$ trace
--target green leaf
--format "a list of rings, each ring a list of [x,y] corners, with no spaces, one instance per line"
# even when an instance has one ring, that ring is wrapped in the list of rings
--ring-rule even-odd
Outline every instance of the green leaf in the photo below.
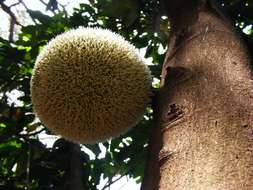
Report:
[[[3,143],[0,144],[0,152],[8,151],[9,150],[13,150],[20,149],[22,146],[22,144],[16,140],[10,140],[10,141]]]
[[[6,124],[2,123],[0,123],[0,128],[6,128]]]
[[[48,24],[51,20],[51,17],[44,14],[39,11],[28,10],[29,15],[34,19],[38,20],[39,22],[43,24],[48,25]]]
[[[47,5],[46,10],[53,10],[53,11],[57,9],[58,8],[58,4],[57,0],[49,0],[48,4]]]
[[[120,0],[122,1],[116,0],[112,0],[111,2],[109,1],[105,2],[107,3],[98,2],[98,6],[101,14],[106,16],[110,16],[118,18],[124,19],[125,21],[126,26],[131,26],[136,19],[138,18],[139,14],[139,9],[140,3],[139,1],[127,0]]]

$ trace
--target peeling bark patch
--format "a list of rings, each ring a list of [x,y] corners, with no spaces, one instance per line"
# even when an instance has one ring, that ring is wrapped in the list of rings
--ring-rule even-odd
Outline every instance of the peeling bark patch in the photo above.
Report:
[[[174,152],[170,151],[162,149],[159,153],[159,166],[161,167],[162,166],[172,157],[173,153]]]
[[[167,67],[166,70],[165,84],[171,83],[172,80],[173,82],[173,84],[177,84],[182,82],[192,77],[192,75],[193,75],[191,70],[183,67]]]
[[[180,120],[184,115],[183,106],[181,106],[177,104],[174,103],[169,105],[167,110],[164,113],[162,119],[162,124],[167,127],[165,129],[168,127],[168,128],[172,126],[170,125],[175,123],[175,122]]]
[[[170,105],[169,106],[169,111],[167,113],[167,119],[169,120],[173,120],[180,116],[182,113],[183,115],[183,111],[181,107],[180,109],[180,106],[176,104],[172,104]]]

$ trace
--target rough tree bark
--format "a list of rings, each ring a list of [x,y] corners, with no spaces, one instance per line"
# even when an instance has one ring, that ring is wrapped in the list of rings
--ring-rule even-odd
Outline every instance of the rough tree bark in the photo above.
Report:
[[[69,146],[69,150],[70,160],[69,158],[70,163],[69,167],[69,171],[67,175],[67,183],[64,185],[66,186],[65,189],[68,190],[85,190],[86,188],[84,187],[82,179],[81,166],[80,153],[81,155],[80,145],[71,142],[67,142]]]
[[[176,1],[166,0],[167,11],[171,19],[172,25],[171,37],[162,73],[162,83],[154,104],[156,122],[150,144],[150,154],[144,179],[141,190],[240,190],[253,190],[253,88],[252,75],[247,52],[238,36],[228,22],[208,0],[180,0]]]

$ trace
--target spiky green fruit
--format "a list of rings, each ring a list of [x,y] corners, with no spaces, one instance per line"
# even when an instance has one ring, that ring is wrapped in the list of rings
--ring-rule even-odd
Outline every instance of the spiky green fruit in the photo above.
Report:
[[[96,28],[79,28],[62,34],[51,40],[39,55],[36,61],[31,81],[31,97],[37,115],[44,124],[55,133],[60,135],[69,140],[80,143],[88,143],[99,142],[119,135],[125,132],[136,124],[143,114],[150,97],[151,91],[151,81],[150,72],[135,48],[122,37],[108,30]]]

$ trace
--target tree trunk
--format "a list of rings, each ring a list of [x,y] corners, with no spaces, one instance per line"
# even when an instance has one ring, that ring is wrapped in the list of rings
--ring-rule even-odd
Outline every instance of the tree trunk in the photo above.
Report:
[[[80,145],[70,142],[66,142],[70,145],[69,146],[70,160],[69,158],[70,164],[69,169],[67,177],[66,190],[85,190],[82,179],[81,166],[80,153],[81,155]]]
[[[251,70],[247,53],[241,41],[228,22],[209,1],[183,0],[176,1],[167,0],[166,5],[172,24],[172,32],[167,54],[162,73],[161,87],[156,97],[154,109],[156,122],[150,144],[150,154],[144,179],[141,190],[240,190],[253,190],[253,86]]]

